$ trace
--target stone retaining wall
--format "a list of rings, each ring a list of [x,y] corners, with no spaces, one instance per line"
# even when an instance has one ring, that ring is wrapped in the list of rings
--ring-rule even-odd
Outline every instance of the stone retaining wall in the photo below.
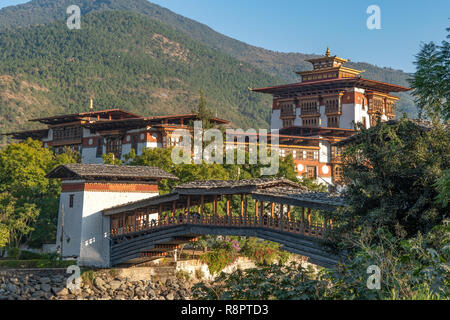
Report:
[[[175,299],[188,300],[192,298],[191,291],[191,287],[197,282],[194,280],[178,279],[175,277],[169,277],[164,280],[138,280],[127,277],[115,269],[101,270],[85,274],[79,290],[71,290],[66,287],[67,279],[70,275],[64,269],[50,270],[13,270],[0,270],[0,300],[109,300],[113,299],[120,300],[171,300]]]
[[[171,300],[175,299],[188,300],[192,299],[192,286],[200,281],[210,282],[216,277],[210,274],[207,265],[197,260],[178,261],[177,268],[160,264],[156,261],[154,266],[106,269],[86,272],[82,277],[83,281],[78,291],[67,288],[67,280],[70,274],[66,273],[66,269],[0,269],[0,300],[108,300],[112,299],[123,300]],[[239,268],[243,270],[256,267],[252,261],[241,256],[235,263],[226,267],[223,271],[229,273]],[[177,276],[179,271],[190,275],[189,278]],[[309,264],[303,260],[293,259],[299,263]]]

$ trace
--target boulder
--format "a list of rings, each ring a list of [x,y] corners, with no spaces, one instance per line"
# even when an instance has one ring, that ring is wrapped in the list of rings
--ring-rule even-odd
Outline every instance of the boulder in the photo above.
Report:
[[[113,290],[119,290],[117,289],[121,288],[122,284],[120,281],[114,280],[110,282],[109,285],[112,291]]]
[[[46,293],[51,291],[51,286],[48,284],[42,284],[41,286],[41,290],[45,292],[46,292]]]
[[[41,277],[40,279],[40,283],[43,284],[47,284],[51,282],[51,279],[48,277]]]
[[[8,291],[12,294],[16,294],[18,291],[18,290],[17,286],[11,283],[9,283],[8,285],[7,283],[6,290]]]
[[[45,292],[38,290],[40,291],[36,291],[32,294],[32,298],[38,299],[43,297],[45,296]]]
[[[69,293],[68,289],[64,287],[65,288],[57,287],[52,287],[51,292],[52,290],[52,293],[56,296],[65,296]]]
[[[172,292],[170,292],[164,297],[168,300],[174,300],[174,293]]]
[[[94,284],[98,289],[103,290],[104,290],[104,286],[105,284],[104,280],[99,277],[96,277],[94,280]]]

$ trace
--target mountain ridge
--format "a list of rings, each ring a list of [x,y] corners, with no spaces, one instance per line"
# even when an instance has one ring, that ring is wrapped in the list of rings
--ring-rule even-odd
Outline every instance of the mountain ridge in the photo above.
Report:
[[[34,128],[36,124],[25,122],[30,118],[63,113],[72,113],[88,110],[89,98],[93,98],[96,110],[114,107],[126,109],[146,116],[173,113],[187,113],[196,108],[200,89],[204,89],[210,109],[219,116],[230,120],[238,127],[267,127],[270,110],[270,97],[251,93],[244,84],[254,87],[268,85],[277,80],[255,67],[198,43],[179,31],[141,14],[124,11],[92,12],[84,17],[83,32],[68,29],[62,21],[40,26],[0,32],[0,121],[0,130],[4,132],[12,130]]]
[[[181,32],[195,41],[247,64],[252,65],[266,74],[265,79],[271,79],[269,85],[275,85],[293,82],[300,82],[300,77],[293,72],[296,71],[311,70],[311,65],[304,60],[318,56],[313,54],[291,53],[282,53],[268,50],[250,45],[238,40],[223,35],[203,24],[177,14],[167,9],[144,0],[34,0],[25,4],[0,9],[0,32],[11,32],[15,29],[22,28],[29,29],[39,25],[44,26],[50,23],[67,19],[66,8],[70,5],[75,4],[80,6],[82,13],[82,29],[85,18],[90,14],[107,11],[127,11],[137,12]],[[367,70],[362,76],[370,79],[408,86],[409,74],[389,68],[380,68],[364,62],[347,62],[348,67]],[[406,112],[413,118],[417,113],[412,96],[408,93],[401,93],[397,115]],[[240,88],[247,88],[252,83],[239,83]],[[270,110],[270,102],[265,109]],[[263,118],[268,119],[268,115],[264,114]],[[259,115],[250,115],[250,117],[259,117]],[[261,99],[267,101],[267,97]]]

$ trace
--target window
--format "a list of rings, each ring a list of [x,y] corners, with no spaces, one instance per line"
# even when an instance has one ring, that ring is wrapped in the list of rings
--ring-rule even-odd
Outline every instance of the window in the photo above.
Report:
[[[316,177],[316,167],[314,166],[307,166],[306,171],[306,175],[308,179],[315,179]]]
[[[115,158],[120,159],[122,155],[122,141],[120,137],[110,137],[112,138],[108,138],[106,142],[106,153],[113,153],[115,156]]]
[[[134,150],[137,155],[138,147],[138,135],[132,135],[131,138],[131,148],[134,149]]]
[[[387,100],[386,103],[386,114],[395,114],[395,102],[391,100]]]
[[[363,117],[362,120],[363,125],[366,129],[367,128],[366,121],[366,117]]]
[[[70,140],[80,139],[82,136],[82,128],[78,126],[73,126],[71,127],[66,127],[54,128],[53,131],[53,140],[55,141]]]
[[[341,147],[332,146],[331,151],[331,156],[332,160],[335,160],[341,157],[342,157],[343,153],[343,148]]]
[[[339,103],[339,99],[337,98],[333,99],[327,99],[325,102],[325,112],[328,113],[335,113],[340,112]]]
[[[336,166],[334,170],[334,179],[338,181],[342,180],[343,176],[343,171],[342,167],[338,166]]]
[[[327,120],[327,126],[330,127],[335,128],[339,128],[339,117],[337,116],[331,116],[333,117],[328,117]]]
[[[302,101],[300,104],[301,109],[301,113],[302,115],[307,114],[312,114],[319,113],[318,106],[318,102],[316,101]]]
[[[309,160],[314,160],[314,151],[307,151],[306,154],[306,159]]]
[[[283,124],[283,128],[292,127],[293,125],[293,120],[291,119],[284,119],[282,120]]]
[[[280,115],[283,116],[295,116],[295,105],[292,104],[292,102],[288,103],[281,103],[280,108]]]
[[[307,118],[309,119],[304,119],[302,120],[303,124],[303,126],[310,127],[317,127],[319,123],[319,118]]]
[[[69,208],[73,208],[74,204],[74,195],[72,194],[70,195],[69,196]]]
[[[97,158],[102,157],[103,151],[103,137],[99,137],[97,140],[97,145],[96,156]]]

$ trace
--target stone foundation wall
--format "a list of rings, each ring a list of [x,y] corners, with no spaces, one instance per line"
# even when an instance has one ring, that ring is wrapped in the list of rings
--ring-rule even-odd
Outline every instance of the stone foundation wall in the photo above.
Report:
[[[104,269],[86,272],[82,277],[82,282],[79,290],[71,290],[67,288],[67,280],[70,275],[63,269],[0,269],[0,300],[135,300],[171,300],[175,299],[186,300],[192,299],[192,286],[200,281],[208,282],[213,280],[215,276],[210,274],[207,265],[197,260],[178,261],[177,267],[164,265],[161,261],[154,261],[153,266],[124,268]],[[241,257],[234,263],[226,267],[223,271],[229,273],[239,268],[243,270],[256,267],[253,261],[247,258]],[[189,274],[189,278],[177,276],[178,271]],[[293,259],[298,262],[303,263],[305,267],[309,264],[302,259]]]
[[[71,290],[66,287],[67,279],[70,275],[66,274],[65,270],[0,270],[0,300],[171,300],[175,299],[188,300],[192,299],[191,288],[197,281],[194,280],[178,279],[174,276],[163,278],[158,280],[150,278],[146,280],[137,280],[137,274],[143,270],[134,271],[134,278],[125,276],[127,273],[133,275],[133,272],[126,271],[122,272],[116,269],[109,269],[101,270],[85,275],[80,287],[78,290]]]

